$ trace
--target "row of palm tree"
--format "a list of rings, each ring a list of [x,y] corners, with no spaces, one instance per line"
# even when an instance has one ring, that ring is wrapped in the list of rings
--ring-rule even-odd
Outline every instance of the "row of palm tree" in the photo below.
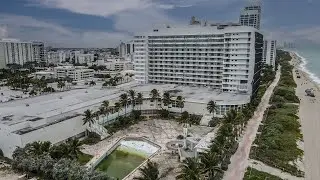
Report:
[[[120,112],[123,108],[125,112],[125,116],[127,113],[127,109],[130,105],[134,111],[136,107],[136,105],[140,105],[140,111],[141,109],[141,105],[143,104],[144,98],[142,93],[137,93],[137,92],[133,90],[129,90],[128,92],[124,93],[119,96],[119,101],[114,103],[114,106],[110,106],[108,101],[103,101],[98,111],[94,112],[90,111],[89,109],[84,112],[83,124],[89,124],[90,127],[102,114],[105,118],[106,117],[110,114],[118,113],[118,117],[120,116]],[[150,96],[151,101],[155,101],[156,103],[156,109],[158,109],[158,101],[163,102],[164,106],[168,106],[173,103],[172,96],[170,96],[169,92],[165,92],[161,98],[159,91],[156,89],[152,89],[149,96]],[[184,98],[181,96],[177,96],[176,101],[177,107],[181,108],[181,113],[184,106]]]
[[[117,75],[114,77],[107,78],[109,79],[105,81],[103,85],[104,86],[115,86],[119,83],[121,83],[125,80],[128,81],[127,77],[126,79],[119,75]],[[130,75],[126,74],[125,77]]]
[[[234,154],[238,146],[238,140],[242,133],[245,127],[247,122],[253,114],[252,111],[252,107],[248,106],[240,110],[231,109],[223,118],[219,129],[215,138],[209,148],[205,153],[201,154],[199,158],[188,158],[182,163],[180,167],[181,171],[177,177],[177,179],[186,180],[193,179],[197,180],[204,179],[216,179],[214,180],[222,179],[225,170],[227,170],[231,155]],[[211,100],[207,105],[208,111],[213,114],[217,108],[216,104]]]

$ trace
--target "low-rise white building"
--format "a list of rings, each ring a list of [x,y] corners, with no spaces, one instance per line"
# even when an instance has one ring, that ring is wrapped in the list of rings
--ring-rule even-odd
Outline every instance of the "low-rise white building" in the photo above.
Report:
[[[69,77],[70,78],[76,81],[84,80],[93,78],[94,74],[94,70],[93,69],[89,69],[85,67],[79,66],[59,66],[54,68],[55,69],[56,77],[60,79]]]
[[[118,61],[114,62],[109,62],[105,64],[107,69],[115,71],[133,70],[133,63],[128,61]]]
[[[56,78],[56,73],[53,71],[38,71],[40,72],[35,72],[34,75],[35,78],[40,79],[44,78],[45,79],[52,79]]]

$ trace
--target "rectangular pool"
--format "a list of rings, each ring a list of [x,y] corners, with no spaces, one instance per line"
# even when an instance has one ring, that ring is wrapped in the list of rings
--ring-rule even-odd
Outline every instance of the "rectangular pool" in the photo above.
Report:
[[[121,141],[118,147],[114,150],[101,161],[95,168],[96,169],[104,172],[109,176],[115,178],[122,179],[135,169],[141,164],[149,157],[159,149],[157,148],[152,145],[142,141]]]

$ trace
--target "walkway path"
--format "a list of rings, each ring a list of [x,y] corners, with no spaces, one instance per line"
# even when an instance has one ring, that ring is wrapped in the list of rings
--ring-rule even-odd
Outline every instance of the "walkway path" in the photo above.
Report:
[[[291,175],[291,174],[284,172],[279,169],[269,166],[260,161],[255,160],[251,159],[249,161],[249,166],[263,172],[265,172],[272,175],[279,177],[283,179],[294,180],[302,180],[305,178],[301,178],[294,176]]]
[[[280,68],[278,68],[275,79],[272,83],[267,89],[264,95],[261,100],[261,102],[254,113],[253,117],[250,119],[247,125],[246,130],[242,139],[239,143],[239,146],[236,152],[231,158],[231,164],[230,164],[228,169],[225,173],[225,175],[224,179],[227,180],[241,180],[244,176],[246,169],[249,164],[249,155],[251,147],[252,144],[255,139],[258,129],[259,126],[263,118],[264,113],[267,108],[269,105],[269,100],[275,87],[277,84],[280,78]]]

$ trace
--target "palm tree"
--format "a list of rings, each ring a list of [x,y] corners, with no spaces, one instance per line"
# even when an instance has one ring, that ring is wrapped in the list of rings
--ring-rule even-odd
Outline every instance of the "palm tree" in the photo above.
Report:
[[[92,80],[93,81],[90,81],[89,85],[92,86],[96,85],[96,82]]]
[[[231,109],[230,111],[225,114],[223,118],[225,123],[231,124],[232,128],[233,136],[235,137],[236,141],[240,133],[240,126],[238,126],[242,123],[239,121],[242,121],[242,116],[239,116],[237,111],[235,109]]]
[[[75,138],[76,139],[73,139],[70,141],[68,143],[69,156],[73,157],[74,158],[79,157],[77,156],[81,153],[80,148],[81,144],[79,140]]]
[[[83,121],[83,125],[87,124],[88,122],[90,128],[91,126],[91,125],[95,123],[94,115],[89,109],[85,111],[83,117],[84,115]]]
[[[166,106],[170,105],[172,101],[170,95],[170,93],[168,92],[164,92],[163,97],[163,102],[164,106]]]
[[[184,127],[187,127],[191,125],[190,121],[190,117],[188,112],[186,111],[185,111],[181,113],[180,122],[183,123]]]
[[[237,111],[233,109],[232,109],[226,113],[223,118],[225,123],[229,123],[234,124],[235,122],[235,120],[237,116]]]
[[[201,180],[202,178],[201,173],[201,169],[200,164],[196,158],[186,158],[180,166],[181,170],[176,178],[176,179],[181,180]]]
[[[177,102],[177,108],[178,106],[181,110],[181,114],[182,113],[182,109],[184,106],[184,98],[181,96],[177,96],[176,100]]]
[[[25,148],[27,152],[27,153],[35,155],[40,155],[46,152],[49,152],[51,146],[51,142],[47,141],[42,142],[38,141],[32,143],[26,148]]]
[[[128,101],[128,95],[125,93],[124,93],[120,95],[120,103],[125,109],[125,115],[126,117],[126,112]]]
[[[236,125],[237,125],[239,129],[239,132],[238,137],[239,135],[239,138],[242,133],[244,129],[246,121],[245,116],[242,111],[237,111],[236,121]]]
[[[106,114],[106,109],[102,106],[100,106],[98,112],[99,114],[104,116],[105,118]]]
[[[152,89],[150,93],[151,100],[156,102],[156,108],[157,110],[158,103],[158,99],[160,95],[159,94],[158,90],[156,89]]]
[[[61,90],[59,91],[63,90],[61,89],[65,87],[65,82],[61,81],[58,81],[57,87]]]
[[[202,172],[203,170],[202,174],[210,176],[213,179],[218,179],[212,177],[215,177],[221,173],[223,173],[223,172],[219,165],[221,159],[219,154],[215,152],[209,150],[202,154],[200,158],[201,158],[201,163],[200,161]]]
[[[110,112],[109,101],[105,100],[106,101],[103,101],[101,106],[104,108],[104,115],[107,116],[107,120],[108,118],[108,116]]]
[[[135,100],[136,101],[135,95],[136,97],[136,92],[133,90],[129,90],[128,93],[129,94],[132,105],[133,111],[135,107],[135,102],[136,104]]]
[[[143,103],[143,97],[142,93],[138,93],[137,96],[136,100],[137,102],[140,106],[140,110],[141,110],[141,106]]]
[[[146,166],[142,167],[139,169],[141,176],[139,177],[134,177],[134,180],[158,180],[160,179],[159,175],[158,164],[154,162],[152,162],[149,160],[148,159]]]
[[[119,112],[121,109],[121,104],[118,102],[116,102],[114,108],[115,112],[118,112],[118,118],[119,116]]]
[[[213,113],[217,111],[217,107],[216,103],[212,100],[210,100],[207,105],[207,110],[208,110],[210,114],[215,114]]]

